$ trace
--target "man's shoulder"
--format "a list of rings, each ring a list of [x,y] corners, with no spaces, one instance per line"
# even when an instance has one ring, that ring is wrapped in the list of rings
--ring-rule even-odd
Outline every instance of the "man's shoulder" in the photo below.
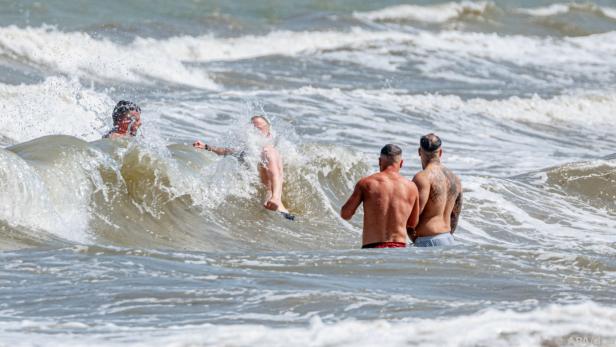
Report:
[[[425,182],[429,182],[429,176],[427,171],[426,170],[422,170],[422,171],[417,172],[413,178],[412,181],[415,184],[420,184]]]
[[[358,185],[363,188],[364,188],[370,185],[379,184],[380,181],[382,181],[381,173],[374,173],[374,174],[367,176],[363,177],[358,181]]]
[[[443,166],[443,169],[446,174],[450,177],[453,177],[455,181],[455,183],[459,186],[461,186],[461,178],[450,169],[447,167]]]
[[[363,186],[367,185],[375,181],[376,179],[375,174],[374,174],[367,176],[363,177],[358,181],[358,185]]]
[[[413,180],[403,176],[401,176],[399,182],[406,188],[408,192],[412,194],[416,194],[418,191],[417,185],[416,184]]]

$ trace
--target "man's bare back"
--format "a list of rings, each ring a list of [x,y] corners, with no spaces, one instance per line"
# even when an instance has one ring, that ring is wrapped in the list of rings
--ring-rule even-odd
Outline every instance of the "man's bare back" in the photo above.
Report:
[[[414,183],[398,173],[402,164],[401,151],[396,145],[398,158],[390,161],[382,154],[379,161],[381,172],[365,177],[358,182],[353,193],[341,210],[341,217],[347,220],[351,218],[361,203],[363,203],[364,211],[364,219],[362,245],[372,247],[405,247],[407,238],[407,228],[412,228],[416,226],[419,214],[419,202],[417,189]],[[386,145],[381,153],[388,147]]]
[[[431,148],[429,143],[427,144],[421,144],[419,151],[422,161],[423,171],[416,174],[413,180],[417,186],[419,193],[419,201],[421,213],[418,224],[415,230],[414,240],[418,237],[425,237],[448,233],[453,234],[457,226],[459,216],[462,206],[462,187],[460,179],[450,170],[440,163],[440,159],[442,152],[440,145],[440,139],[432,134],[423,137],[429,136],[434,143]],[[422,148],[425,145],[426,149]]]

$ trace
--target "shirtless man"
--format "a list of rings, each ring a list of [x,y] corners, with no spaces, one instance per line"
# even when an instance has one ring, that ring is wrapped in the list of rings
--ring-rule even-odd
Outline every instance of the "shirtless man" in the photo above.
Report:
[[[262,148],[261,155],[261,163],[258,168],[261,181],[266,188],[267,192],[265,201],[263,205],[266,209],[279,212],[287,219],[294,220],[294,216],[290,214],[281,199],[283,186],[284,176],[282,159],[279,153],[272,143],[268,143]],[[260,134],[268,139],[272,139],[271,130],[271,124],[264,116],[256,115],[251,118],[252,125],[258,130]],[[197,141],[192,145],[197,148],[206,150],[222,156],[235,154],[241,151],[231,148],[210,146],[201,141]]]
[[[139,106],[130,101],[121,100],[115,107],[112,114],[113,124],[113,129],[102,137],[112,139],[130,136],[136,136],[138,130],[141,125],[140,114],[141,116],[141,110]]]
[[[403,164],[402,151],[397,145],[389,144],[382,148],[379,163],[380,172],[361,179],[356,185],[354,191],[351,196],[341,209],[341,217],[346,220],[350,220],[362,202],[364,207],[364,220],[362,242],[362,248],[404,248],[407,244],[407,233],[417,225],[419,216],[419,202],[417,188],[413,182],[400,175],[400,170]]]
[[[441,164],[442,151],[440,138],[434,134],[429,134],[421,137],[419,152],[421,159],[423,171],[418,172],[413,179],[419,191],[420,216],[418,224],[411,238],[417,247],[425,247],[449,245],[454,244],[453,234],[457,226],[459,217],[462,207],[462,188],[460,179],[451,171]]]

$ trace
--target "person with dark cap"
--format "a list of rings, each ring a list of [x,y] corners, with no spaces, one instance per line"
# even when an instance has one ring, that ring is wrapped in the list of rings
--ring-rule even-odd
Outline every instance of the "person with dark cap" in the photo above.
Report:
[[[117,103],[112,113],[113,125],[113,129],[102,137],[112,139],[125,137],[128,136],[136,136],[138,130],[141,125],[141,118],[140,120],[141,111],[140,107],[131,101],[122,100]]]
[[[418,151],[421,159],[423,170],[416,174],[413,179],[419,191],[420,214],[418,223],[411,237],[416,247],[427,247],[451,245],[455,243],[452,235],[457,228],[459,217],[462,207],[462,187],[460,178],[441,163],[442,152],[442,141],[437,135],[431,133],[421,137]]]
[[[350,220],[355,213],[359,205],[363,203],[364,213],[362,248],[403,248],[407,246],[407,233],[417,226],[419,215],[419,208],[418,189],[412,181],[400,175],[400,170],[403,164],[402,151],[397,145],[389,144],[381,149],[379,160],[380,172],[361,179],[356,185],[351,196],[341,209],[341,217],[346,220]]]

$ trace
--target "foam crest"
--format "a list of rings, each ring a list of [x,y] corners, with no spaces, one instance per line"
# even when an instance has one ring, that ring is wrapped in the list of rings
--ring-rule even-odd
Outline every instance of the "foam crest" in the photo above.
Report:
[[[472,99],[466,102],[469,112],[490,115],[498,118],[524,121],[534,123],[557,124],[563,122],[582,125],[612,125],[611,111],[616,107],[616,94],[599,92],[595,94],[561,95],[550,98],[543,98],[536,95],[530,98],[513,97],[501,100]]]
[[[485,84],[486,76],[465,76],[461,71],[477,71],[481,66],[496,74],[498,81],[502,69],[508,77],[528,80],[533,78],[494,64],[494,61],[503,62],[519,67],[535,66],[548,69],[550,80],[560,78],[566,83],[571,76],[591,76],[598,80],[610,79],[613,75],[615,47],[616,32],[571,39],[543,38],[454,31],[431,32],[427,31],[405,32],[388,29],[380,31],[352,28],[342,31],[274,31],[262,36],[251,35],[228,38],[221,38],[210,35],[173,37],[162,40],[151,38],[137,38],[130,44],[119,44],[106,39],[96,39],[84,33],[74,32],[65,33],[49,27],[30,28],[0,27],[0,54],[16,59],[24,60],[38,67],[72,75],[96,79],[136,82],[149,84],[157,80],[203,88],[217,88],[207,77],[203,66],[188,67],[185,63],[206,63],[216,61],[231,61],[277,55],[293,56],[310,55],[320,58],[347,61],[375,68],[392,71],[406,62],[417,64],[420,71],[431,77],[451,79],[452,73],[462,80]]]
[[[333,323],[325,323],[317,316],[311,317],[308,327],[297,326],[276,328],[263,325],[178,325],[165,329],[120,327],[113,324],[89,326],[76,321],[67,321],[60,324],[48,320],[26,321],[19,323],[3,323],[0,329],[6,331],[6,341],[21,346],[50,346],[60,343],[67,346],[83,345],[84,341],[91,346],[144,346],[148,345],[169,346],[223,345],[244,346],[287,346],[289,341],[301,346],[422,346],[426,347],[455,346],[525,346],[529,347],[593,345],[598,346],[611,346],[616,340],[612,322],[616,319],[616,309],[599,305],[591,302],[572,305],[552,305],[524,312],[506,311],[490,309],[473,314],[434,319],[411,319],[395,322],[380,320],[366,321],[349,320]],[[60,328],[68,327],[76,331],[87,328],[97,332],[87,336],[72,334],[45,333]],[[286,320],[297,317],[292,313],[285,315],[246,315],[245,319],[277,318]],[[28,334],[28,343],[23,343],[23,335]]]
[[[50,77],[40,84],[28,85],[10,85],[0,84],[0,98],[2,102],[0,116],[0,137],[4,139],[3,142],[14,143],[26,141],[43,136],[57,134],[62,134],[74,136],[87,140],[94,140],[100,138],[102,131],[110,122],[109,112],[113,109],[114,102],[106,95],[83,87],[78,81],[55,77]]]
[[[517,13],[525,14],[530,16],[541,17],[547,17],[560,15],[577,11],[595,13],[612,19],[616,19],[616,8],[598,6],[598,5],[591,3],[569,3],[565,4],[561,3],[556,3],[548,6],[532,8],[521,8],[516,10]]]
[[[107,39],[97,39],[84,32],[63,32],[51,27],[29,28],[21,28],[14,26],[0,28],[0,55],[30,64],[40,68],[71,75],[92,78],[105,81],[112,80],[128,82],[152,84],[157,80],[183,85],[212,89],[217,87],[202,70],[193,69],[186,66],[173,54],[161,54],[159,47],[146,47],[138,42],[126,45],[115,43]]]
[[[401,5],[389,7],[380,10],[369,12],[359,12],[354,14],[356,18],[374,21],[390,21],[409,20],[428,23],[442,23],[459,18],[466,15],[472,15],[479,16],[485,13],[491,4],[490,2],[461,1],[463,2],[452,2],[429,6],[411,5]]]
[[[262,36],[256,36],[250,35],[233,38],[219,38],[209,35],[194,37],[187,36],[171,38],[162,42],[152,39],[137,39],[134,44],[140,49],[163,51],[168,55],[173,55],[184,61],[199,62],[234,60],[248,59],[272,55],[279,55],[294,56],[300,54],[314,54],[321,51],[345,47],[352,48],[359,48],[368,43],[387,41],[397,42],[407,40],[411,38],[409,34],[393,31],[370,31],[358,28],[353,28],[347,32],[327,31],[305,31],[301,32],[285,31],[274,31]]]
[[[611,125],[613,118],[612,112],[616,107],[616,92],[582,92],[545,98],[535,95],[529,98],[525,98],[516,96],[499,100],[488,100],[481,98],[463,99],[455,95],[445,95],[431,94],[409,95],[402,91],[390,90],[360,90],[344,91],[337,89],[324,89],[307,87],[294,90],[288,93],[299,95],[317,95],[341,102],[350,103],[355,101],[377,105],[385,105],[393,111],[404,109],[425,114],[456,114],[460,115],[481,114],[491,118],[516,120],[535,123],[554,124],[564,122],[582,125]]]

